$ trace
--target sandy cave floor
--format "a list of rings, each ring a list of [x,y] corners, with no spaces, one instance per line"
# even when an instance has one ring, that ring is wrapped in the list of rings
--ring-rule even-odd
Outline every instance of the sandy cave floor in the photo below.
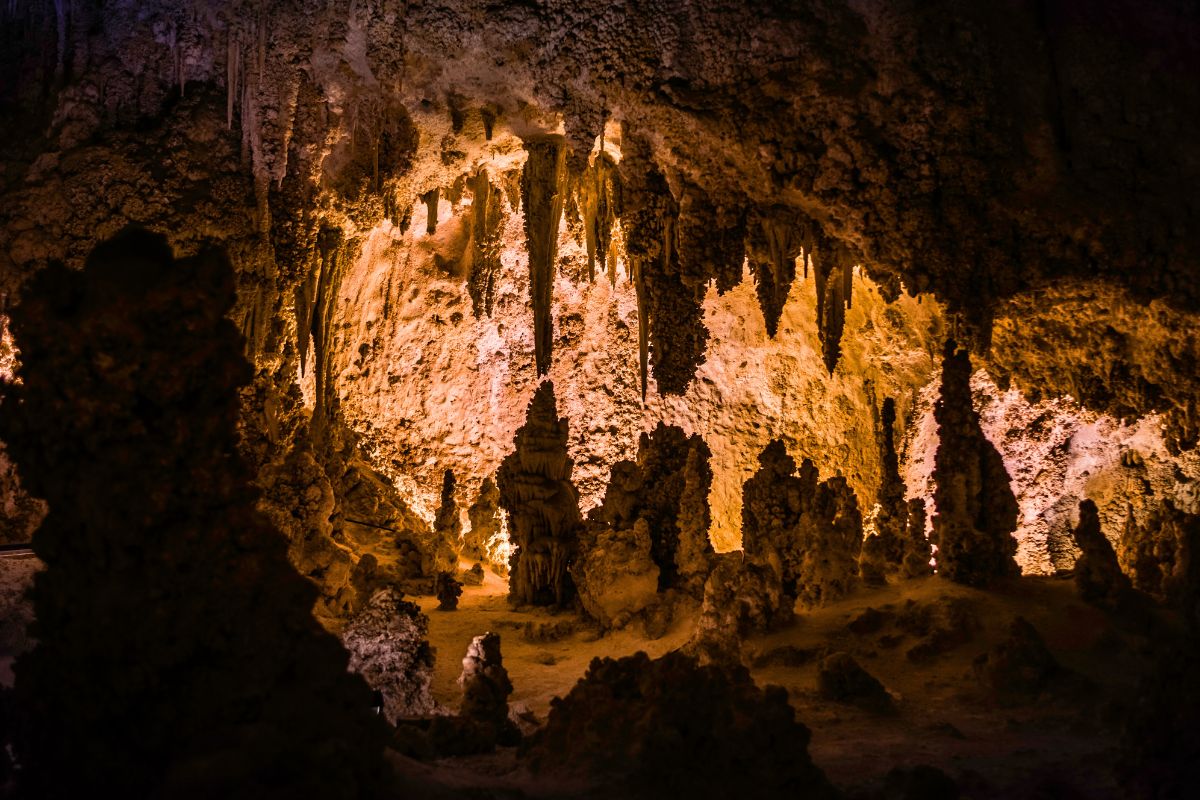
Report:
[[[844,600],[798,617],[788,629],[747,639],[743,650],[756,682],[784,686],[800,720],[812,730],[811,757],[850,798],[878,791],[891,768],[930,764],[947,772],[973,797],[1120,797],[1109,776],[1116,746],[1113,699],[1130,698],[1138,670],[1138,628],[1081,603],[1070,580],[1027,576],[991,591],[973,590],[933,576],[878,588],[862,588]],[[460,658],[473,636],[488,630],[501,633],[504,662],[515,688],[510,703],[531,710],[544,721],[553,697],[567,694],[594,657],[620,657],[643,649],[655,658],[688,642],[694,620],[677,619],[665,637],[647,641],[638,625],[601,635],[571,614],[508,607],[505,580],[489,572],[483,586],[466,587],[457,612],[437,611],[434,597],[418,598],[430,621],[430,640],[437,654],[433,694],[444,705],[458,707]],[[984,693],[971,662],[1008,636],[1010,622],[1021,615],[1036,627],[1067,674],[1050,692],[1015,703],[1001,703]],[[820,698],[817,691],[817,664],[824,653],[846,651],[887,687],[898,707],[897,715],[878,715]],[[558,796],[566,787],[545,785],[519,770],[512,750],[487,756],[446,760],[417,769],[443,785],[520,789],[534,796]],[[909,607],[959,602],[978,626],[967,642],[948,645],[935,655],[913,661],[907,653],[923,639],[905,632],[897,621]],[[575,632],[554,641],[530,641],[524,636],[527,624],[574,622]],[[854,633],[848,626],[868,609],[880,611],[884,620],[871,632]]]

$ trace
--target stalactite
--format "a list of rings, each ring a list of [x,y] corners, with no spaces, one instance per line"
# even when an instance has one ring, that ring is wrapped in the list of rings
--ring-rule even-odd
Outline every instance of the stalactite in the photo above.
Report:
[[[768,212],[756,212],[748,222],[747,231],[746,250],[750,269],[755,278],[756,290],[768,335],[774,339],[778,330],[778,323],[795,277],[796,258],[803,253],[804,229],[790,212],[774,209]]]
[[[820,234],[816,238],[813,256],[816,286],[818,333],[822,343],[823,358],[828,371],[831,376],[840,357],[840,344],[845,322],[845,311],[849,308],[852,285],[852,259],[846,247],[826,236]]]
[[[632,271],[635,288],[636,302],[638,313],[638,336],[639,370],[641,396],[643,405],[647,398],[649,352],[649,332],[648,303],[646,295],[645,282],[640,260],[632,260]]]
[[[510,536],[514,545],[510,566],[510,599],[516,604],[562,605],[572,599],[574,590],[569,571],[576,554],[578,537],[582,523],[577,492],[571,481],[573,462],[567,454],[568,420],[558,417],[553,385],[549,380],[539,386],[529,407],[525,424],[516,434],[513,452],[503,460],[497,475],[501,504],[508,515]]]
[[[240,47],[235,30],[231,25],[228,32],[226,62],[226,87],[227,91],[226,106],[227,129],[232,129],[235,104],[235,98],[238,92],[239,75],[238,70],[240,55]]]
[[[682,275],[676,244],[676,223],[678,209],[664,177],[654,165],[647,143],[627,131],[623,140],[625,149],[621,165],[622,186],[622,223],[625,233],[626,249],[639,291],[639,343],[643,380],[643,399],[645,395],[647,361],[651,364],[659,391],[665,394],[683,394],[704,357],[708,334],[702,318],[702,300],[708,278]]]
[[[717,205],[708,193],[694,186],[688,186],[684,191],[679,206],[677,243],[680,273],[686,286],[697,286],[715,278],[718,292],[722,294],[734,288],[741,282],[745,257],[746,221],[742,205]]]
[[[934,473],[936,513],[932,519],[939,573],[957,582],[975,586],[986,585],[1000,578],[1020,574],[1014,558],[1018,544],[1012,535],[1017,526],[1018,506],[1010,485],[1010,480],[999,452],[983,434],[978,413],[973,409],[970,385],[971,365],[968,353],[949,339],[945,346],[940,397],[934,407],[940,442],[936,452]]]
[[[502,199],[499,189],[493,185],[486,170],[482,169],[468,182],[472,195],[472,233],[471,260],[468,281],[468,288],[472,303],[472,311],[475,317],[491,316],[497,279],[500,270],[501,226],[503,219]]]
[[[602,151],[595,158],[580,180],[580,208],[583,218],[585,241],[588,257],[588,268],[589,280],[595,280],[597,255],[602,269],[608,269],[611,283],[615,285],[616,264],[611,252],[613,227],[620,215],[621,185],[616,163],[611,156]]]
[[[528,156],[521,178],[521,193],[530,272],[530,288],[534,314],[535,362],[538,376],[547,374],[551,365],[553,337],[552,310],[552,294],[558,234],[565,196],[565,170],[566,150],[562,137],[555,136],[525,141]]]
[[[426,231],[427,235],[434,235],[437,229],[439,206],[440,192],[439,188],[435,187],[421,195],[421,201],[426,204],[427,212],[427,218]]]

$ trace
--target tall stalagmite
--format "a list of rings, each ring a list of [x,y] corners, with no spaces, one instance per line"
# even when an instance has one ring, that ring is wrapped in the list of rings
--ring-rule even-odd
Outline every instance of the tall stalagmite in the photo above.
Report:
[[[909,509],[905,498],[906,488],[898,467],[898,458],[895,446],[895,429],[896,415],[894,398],[886,398],[881,409],[879,444],[882,473],[873,521],[875,532],[864,540],[859,571],[867,582],[880,583],[889,575],[901,571],[905,553]]]
[[[238,454],[238,389],[250,379],[242,338],[226,316],[234,302],[233,269],[225,255],[212,250],[176,263],[164,238],[134,231],[97,247],[80,273],[55,265],[38,274],[11,321],[22,354],[21,383],[7,389],[0,429],[32,492],[48,500],[51,511],[34,537],[34,549],[47,566],[34,585],[38,645],[18,663],[17,696],[22,724],[18,747],[25,794],[32,797],[119,796],[273,798],[312,796],[351,798],[373,796],[382,775],[383,729],[370,713],[371,695],[363,681],[347,672],[347,653],[310,616],[317,591],[288,564],[285,541],[257,510],[252,474]]]
[[[510,537],[515,548],[510,561],[510,599],[517,604],[562,605],[571,599],[575,591],[568,570],[575,557],[579,532],[582,522],[577,492],[570,480],[574,462],[567,456],[568,420],[558,417],[553,384],[547,380],[538,388],[529,407],[525,425],[515,434],[515,451],[503,460],[497,475],[501,504],[508,515]]]
[[[1091,499],[1085,499],[1079,503],[1079,522],[1073,532],[1074,539],[1081,552],[1074,569],[1074,578],[1080,597],[1088,603],[1112,610],[1118,610],[1129,602],[1133,587],[1129,579],[1121,570],[1117,556],[1112,545],[1102,532],[1097,506]]]
[[[936,512],[933,519],[938,572],[951,580],[973,586],[984,586],[1000,578],[1020,574],[1014,558],[1018,544],[1012,535],[1017,525],[1018,507],[1002,457],[981,430],[979,414],[973,409],[970,382],[972,371],[968,353],[950,340],[945,345],[940,396],[935,408],[940,440],[936,454],[934,471]]]
[[[527,140],[524,145],[528,155],[521,177],[521,193],[530,272],[530,290],[534,313],[535,361],[538,375],[548,374],[552,359],[553,325],[551,309],[558,234],[565,198],[565,169],[566,149],[561,136]]]

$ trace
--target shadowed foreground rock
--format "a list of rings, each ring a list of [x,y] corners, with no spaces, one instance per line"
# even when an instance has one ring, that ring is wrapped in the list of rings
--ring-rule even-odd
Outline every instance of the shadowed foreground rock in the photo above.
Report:
[[[838,795],[808,756],[809,730],[797,720],[783,688],[758,688],[743,667],[699,666],[692,657],[675,652],[653,661],[644,652],[620,659],[594,659],[585,676],[565,698],[554,700],[547,725],[523,748],[522,757],[535,771],[553,774],[570,770],[593,781],[602,775],[603,787],[585,797],[679,797],[834,798]]]
[[[381,724],[371,713],[371,693],[361,680],[346,671],[346,652],[310,616],[317,591],[288,565],[285,541],[255,508],[257,494],[237,450],[238,387],[250,379],[241,337],[225,316],[234,300],[232,267],[216,250],[176,263],[163,238],[134,230],[96,248],[81,274],[55,265],[38,274],[11,320],[22,355],[21,385],[9,386],[0,417],[1,434],[32,492],[48,501],[51,510],[35,536],[33,548],[46,565],[33,587],[38,645],[17,664],[18,749],[24,794],[31,797],[123,796],[264,798],[372,796],[383,778]]]
[[[1101,530],[1097,507],[1092,500],[1083,500],[1079,506],[1080,521],[1073,533],[1074,539],[1081,552],[1074,569],[1074,579],[1081,598],[1091,604],[1111,610],[1122,608],[1131,600],[1132,586],[1128,577],[1122,572],[1114,549]]]
[[[371,687],[383,696],[383,715],[393,724],[400,718],[434,713],[438,708],[430,693],[433,679],[434,655],[428,643],[428,620],[416,604],[404,600],[401,594],[392,587],[375,592],[360,614],[352,620],[342,635],[343,644],[350,654],[350,668],[364,678]]]

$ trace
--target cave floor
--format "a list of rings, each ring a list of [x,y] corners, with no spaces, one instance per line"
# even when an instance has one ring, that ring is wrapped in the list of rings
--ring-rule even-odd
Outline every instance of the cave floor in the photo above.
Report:
[[[985,592],[931,577],[875,588],[861,588],[846,599],[798,616],[791,627],[744,641],[744,654],[757,683],[784,686],[800,720],[812,730],[811,757],[849,797],[876,797],[892,768],[934,765],[956,779],[970,797],[1119,797],[1109,777],[1116,746],[1114,717],[1120,700],[1130,697],[1140,666],[1139,648],[1145,635],[1133,621],[1114,618],[1079,601],[1071,580],[1027,576]],[[430,619],[430,643],[438,649],[433,692],[441,704],[458,707],[460,659],[472,637],[489,630],[501,633],[504,662],[515,688],[510,703],[544,721],[552,698],[567,694],[595,656],[619,657],[644,649],[654,658],[683,645],[691,636],[693,619],[677,619],[665,637],[647,641],[637,625],[601,636],[573,615],[540,609],[513,609],[507,604],[505,580],[489,572],[483,586],[466,587],[457,612],[437,611],[435,598],[419,598]],[[983,690],[972,663],[1008,636],[1010,623],[1018,615],[1032,622],[1065,672],[1042,692],[1002,701]],[[550,786],[521,771],[511,751],[420,766],[419,773],[443,786],[520,790],[532,796],[570,796],[570,787]],[[824,654],[847,651],[890,691],[899,713],[882,716],[822,698],[817,691],[817,663]],[[972,631],[939,638],[905,623],[924,609],[943,614],[953,606]],[[565,623],[575,630],[553,641],[529,640],[526,628]]]

